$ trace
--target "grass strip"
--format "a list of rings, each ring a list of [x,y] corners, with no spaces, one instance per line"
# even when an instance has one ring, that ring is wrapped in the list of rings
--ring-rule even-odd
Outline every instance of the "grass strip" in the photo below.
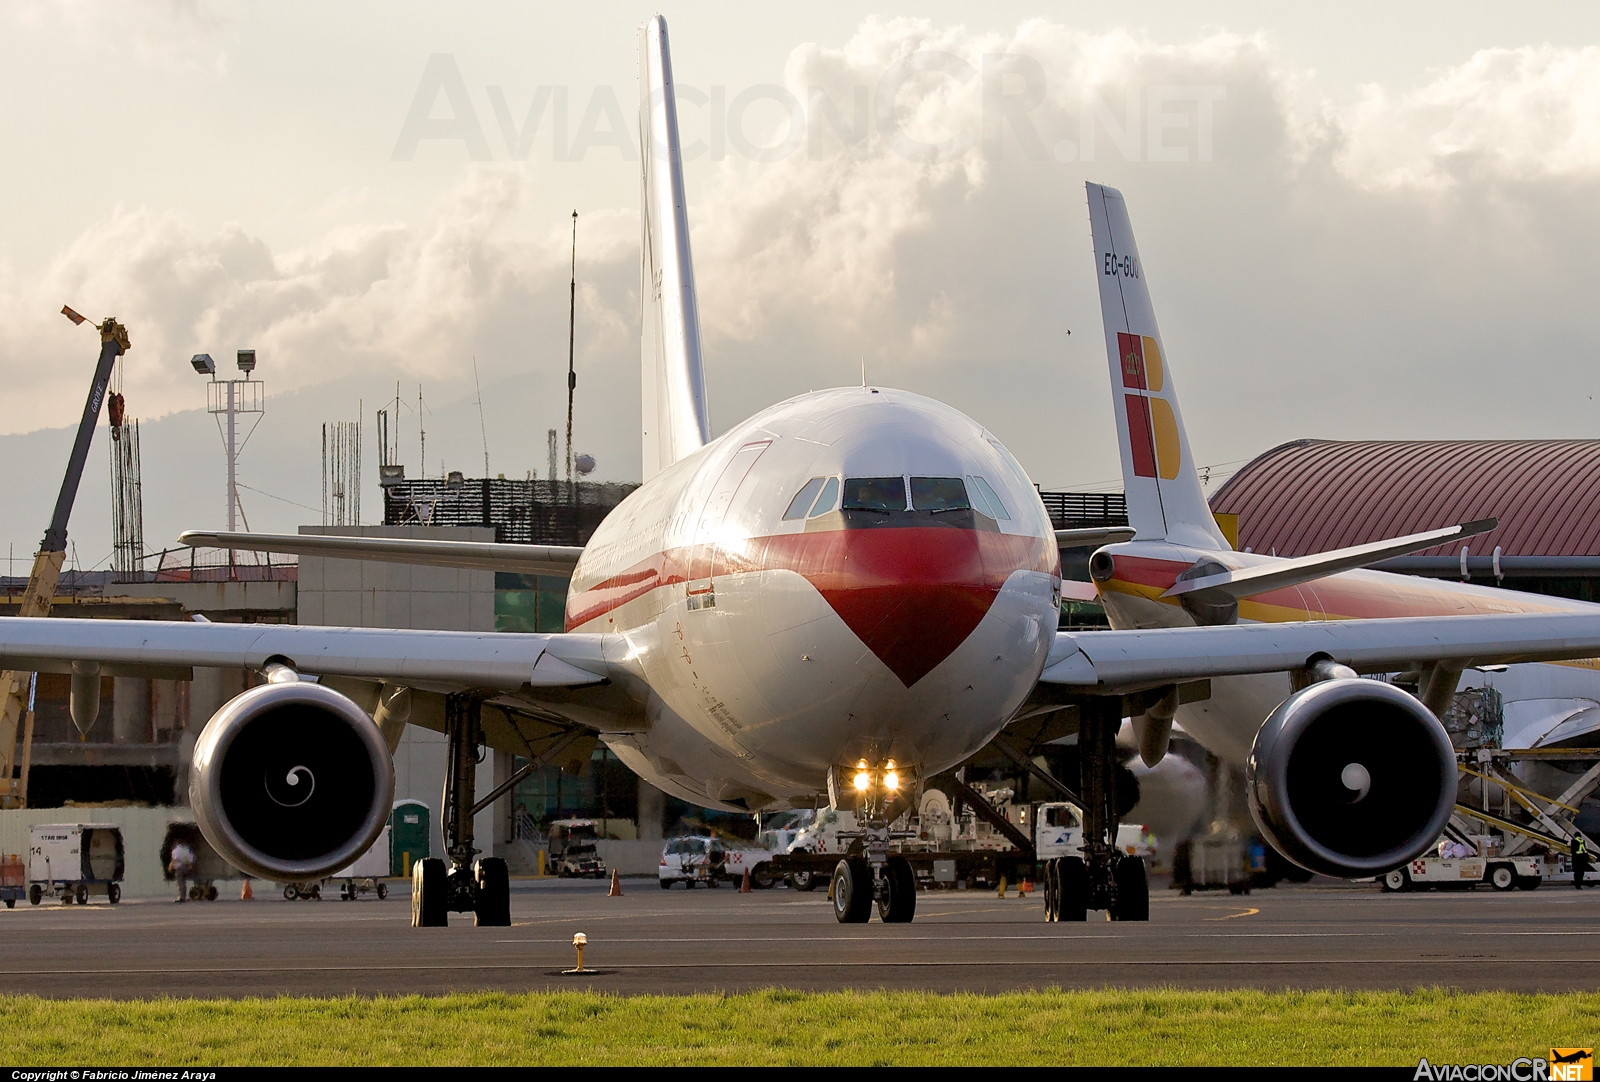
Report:
[[[737,995],[627,996],[580,992],[386,997],[112,1000],[0,997],[0,1061],[18,1066],[435,1065],[868,1065],[1413,1065],[1424,1055],[1433,1063],[1508,1062],[1519,1056],[1545,1056],[1551,1046],[1591,1045],[1600,1026],[1600,994],[1532,995],[1421,990],[1410,992],[1120,990],[1023,992],[991,995],[902,992],[805,992],[774,989]]]

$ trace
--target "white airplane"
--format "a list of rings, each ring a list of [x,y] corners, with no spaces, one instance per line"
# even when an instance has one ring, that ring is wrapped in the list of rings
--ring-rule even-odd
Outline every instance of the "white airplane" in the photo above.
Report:
[[[905,391],[857,386],[798,396],[710,438],[666,24],[657,16],[641,30],[645,481],[580,549],[391,539],[187,533],[187,543],[361,559],[572,574],[565,634],[484,634],[301,626],[15,618],[0,621],[0,665],[13,669],[126,675],[207,666],[258,669],[267,679],[227,704],[204,726],[195,748],[189,798],[205,836],[234,866],[265,879],[305,881],[346,865],[380,834],[394,791],[391,750],[407,722],[445,731],[449,744],[443,823],[450,860],[420,861],[413,880],[414,924],[443,925],[450,911],[474,911],[480,925],[510,922],[505,863],[476,855],[471,818],[511,784],[474,803],[473,765],[478,744],[529,757],[530,770],[598,736],[647,781],[698,805],[753,812],[828,802],[851,809],[863,824],[864,854],[841,859],[834,873],[834,911],[840,922],[911,920],[917,893],[909,864],[888,851],[888,824],[929,779],[977,753],[1008,724],[1051,715],[1079,732],[1085,856],[1050,861],[1051,915],[1080,920],[1091,906],[1122,920],[1149,918],[1143,862],[1116,854],[1115,733],[1126,715],[1160,718],[1205,695],[1207,679],[1250,677],[1296,686],[1257,738],[1252,794],[1274,836],[1296,860],[1351,875],[1404,863],[1433,843],[1455,797],[1455,767],[1441,723],[1413,696],[1353,674],[1600,654],[1600,607],[1523,614],[1198,626],[1059,633],[1059,544],[1087,543],[1103,533],[1056,534],[1024,470],[985,428],[953,408]],[[1091,187],[1106,288],[1122,291],[1115,332],[1159,340],[1119,199],[1107,234],[1108,191]],[[1164,532],[1171,544],[1222,549],[1196,492],[1194,533]],[[1164,455],[1172,432],[1156,407],[1154,448]],[[1383,824],[1377,840],[1342,829],[1346,821]],[[1172,487],[1164,472],[1150,491],[1164,501]]]

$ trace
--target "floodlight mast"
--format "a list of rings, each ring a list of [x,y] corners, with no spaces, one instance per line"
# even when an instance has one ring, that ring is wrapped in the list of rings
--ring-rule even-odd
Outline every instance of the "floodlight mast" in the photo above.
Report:
[[[263,383],[252,378],[256,364],[256,350],[241,350],[237,352],[237,367],[243,375],[242,379],[217,379],[215,362],[209,354],[196,354],[191,359],[191,365],[199,375],[211,377],[208,387],[208,412],[218,417],[219,430],[223,440],[226,459],[227,513],[227,532],[237,532],[241,506],[238,496],[237,465],[240,448],[238,438],[238,418],[241,413],[261,414],[263,410]],[[230,550],[229,563],[233,563],[233,550]]]

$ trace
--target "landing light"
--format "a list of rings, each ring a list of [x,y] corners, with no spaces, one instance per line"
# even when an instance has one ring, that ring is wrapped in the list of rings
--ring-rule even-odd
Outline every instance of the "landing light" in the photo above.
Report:
[[[897,791],[900,783],[897,772],[890,770],[884,775],[884,786],[890,791]]]
[[[856,790],[864,792],[869,789],[871,780],[870,774],[865,771],[861,771],[856,774],[854,779],[854,783]]]

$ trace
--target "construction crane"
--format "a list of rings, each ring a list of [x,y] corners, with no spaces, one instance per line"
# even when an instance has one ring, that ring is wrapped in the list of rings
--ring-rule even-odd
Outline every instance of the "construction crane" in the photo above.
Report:
[[[131,348],[126,330],[112,317],[98,325],[102,346],[54,512],[34,562],[17,614],[23,617],[43,617],[49,614],[67,551],[67,525],[116,359]],[[31,749],[35,673],[4,671],[0,673],[0,689],[4,689],[3,709],[0,713],[0,807],[26,807],[27,773]],[[74,663],[71,681],[71,715],[80,732],[86,732],[98,715],[100,674],[97,663]],[[17,732],[25,714],[27,720],[20,753],[21,771],[17,771]],[[88,321],[65,305],[61,313],[80,325]]]

